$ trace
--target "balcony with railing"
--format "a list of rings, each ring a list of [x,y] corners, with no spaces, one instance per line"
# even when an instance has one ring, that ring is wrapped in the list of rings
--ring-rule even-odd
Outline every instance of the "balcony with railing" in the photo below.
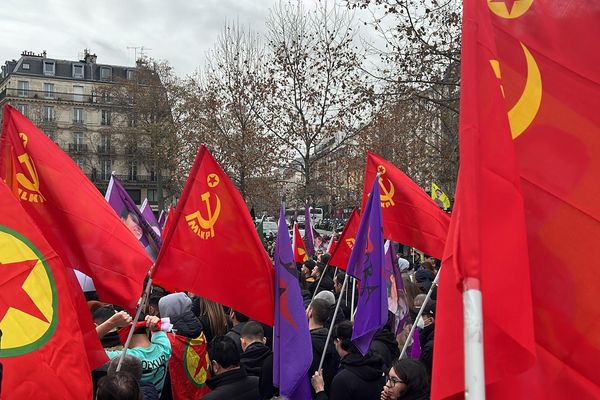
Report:
[[[77,154],[82,153],[87,153],[88,151],[88,146],[87,144],[75,143],[69,143],[68,145],[68,149],[69,153]]]
[[[111,104],[110,98],[105,96],[101,96],[97,94],[81,94],[49,91],[12,88],[4,88],[0,93],[0,102],[6,98],[35,99],[50,101],[95,104]]]

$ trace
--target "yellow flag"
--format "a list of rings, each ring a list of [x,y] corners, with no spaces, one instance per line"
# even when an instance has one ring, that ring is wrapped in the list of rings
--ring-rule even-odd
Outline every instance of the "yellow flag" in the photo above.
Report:
[[[444,193],[438,185],[432,182],[431,187],[431,196],[434,201],[444,210],[448,210],[450,207],[450,200],[448,196]]]

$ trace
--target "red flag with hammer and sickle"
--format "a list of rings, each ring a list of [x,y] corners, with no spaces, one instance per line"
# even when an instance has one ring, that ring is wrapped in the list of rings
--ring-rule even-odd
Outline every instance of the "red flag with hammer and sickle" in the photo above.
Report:
[[[379,180],[384,232],[385,238],[413,247],[441,260],[450,220],[449,215],[443,211],[439,207],[423,189],[391,163],[370,151],[368,154],[365,174],[362,205],[365,206],[370,191],[369,182],[373,182],[377,173],[381,174]]]
[[[260,240],[244,201],[232,182],[212,156],[205,146],[201,146],[191,170],[174,214],[157,260],[153,275],[154,282],[172,292],[189,291],[235,309],[255,320],[272,325],[274,317],[274,269]]]

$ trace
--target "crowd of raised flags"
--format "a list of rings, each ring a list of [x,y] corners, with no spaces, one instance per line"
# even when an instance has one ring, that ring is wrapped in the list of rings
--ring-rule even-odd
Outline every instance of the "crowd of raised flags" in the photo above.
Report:
[[[204,145],[199,150],[177,205],[157,218],[146,201],[139,209],[114,175],[104,198],[70,158],[25,117],[9,105],[4,107],[0,152],[0,354],[3,399],[43,398],[70,399],[93,398],[96,383],[98,399],[117,397],[118,388],[132,388],[119,399],[142,391],[153,373],[147,399],[162,392],[162,398],[270,398],[275,394],[288,399],[330,398],[397,399],[456,398],[529,399],[600,398],[600,347],[595,344],[600,310],[594,295],[600,273],[594,265],[600,234],[598,191],[600,138],[598,52],[581,53],[581,46],[548,46],[567,32],[581,32],[580,39],[600,36],[597,6],[585,13],[573,2],[559,6],[551,1],[517,1],[505,11],[486,1],[465,1],[461,59],[460,168],[454,202],[433,182],[430,195],[390,162],[369,151],[367,157],[361,211],[354,210],[339,237],[330,237],[324,256],[318,249],[307,203],[304,238],[295,223],[290,237],[282,203],[273,253],[267,252],[241,195]],[[397,260],[399,243],[441,261],[441,265],[427,261],[407,280],[408,260]],[[517,112],[506,105],[519,84],[525,54],[528,98]],[[75,271],[92,281],[99,301],[86,302]],[[326,331],[320,352],[315,353],[314,327]],[[414,281],[426,277],[418,310]],[[392,347],[380,352],[382,332],[390,332]],[[251,368],[246,354],[260,354]],[[260,378],[248,376],[260,362]],[[91,378],[101,371],[107,376],[98,381]],[[120,352],[104,351],[116,345]]]

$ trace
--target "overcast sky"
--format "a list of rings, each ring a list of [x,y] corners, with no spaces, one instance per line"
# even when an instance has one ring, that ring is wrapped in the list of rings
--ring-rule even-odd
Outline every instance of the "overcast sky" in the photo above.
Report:
[[[3,0],[0,12],[0,62],[18,58],[24,49],[38,53],[46,49],[49,58],[76,60],[86,47],[97,54],[99,64],[134,65],[134,51],[126,47],[145,46],[147,55],[156,59],[167,60],[173,65],[177,74],[183,75],[192,73],[204,64],[207,51],[211,49],[225,21],[237,20],[263,34],[265,29],[265,21],[271,7],[278,0],[77,0]],[[318,0],[301,0],[309,7]],[[365,19],[369,16],[363,13]]]

